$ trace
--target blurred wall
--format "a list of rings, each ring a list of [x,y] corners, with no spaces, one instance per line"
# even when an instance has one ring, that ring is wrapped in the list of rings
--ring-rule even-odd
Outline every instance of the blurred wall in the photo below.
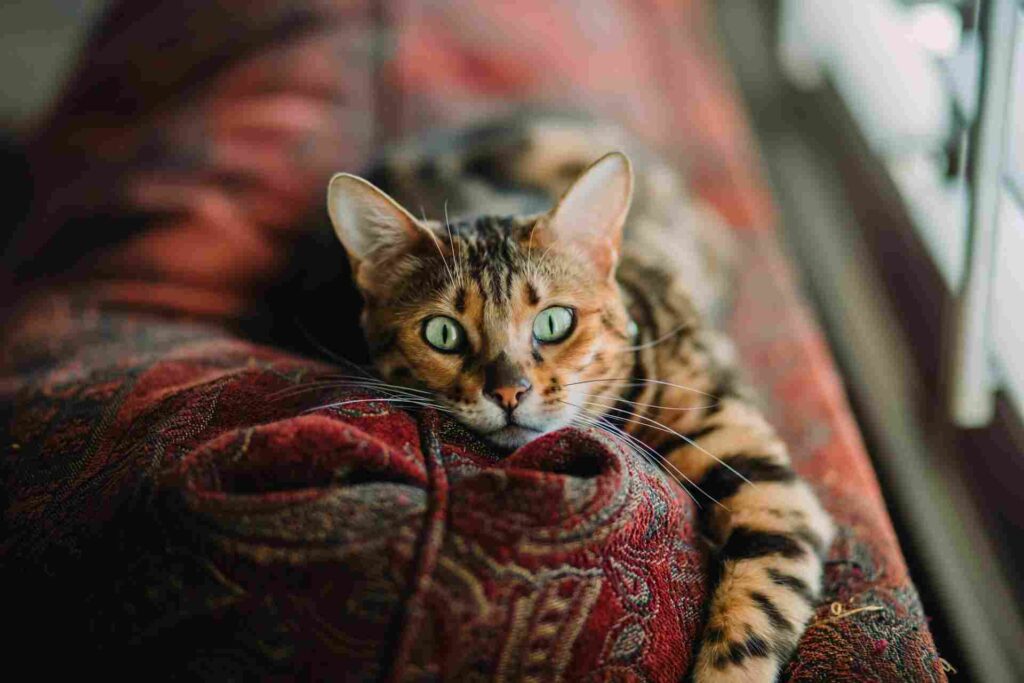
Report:
[[[92,23],[107,4],[106,0],[7,0],[0,4],[0,105],[0,128],[18,131],[28,127],[45,109],[62,84],[74,62],[74,58]]]

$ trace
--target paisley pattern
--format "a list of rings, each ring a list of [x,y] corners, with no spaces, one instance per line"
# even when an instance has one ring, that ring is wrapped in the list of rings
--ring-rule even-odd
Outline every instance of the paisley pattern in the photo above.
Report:
[[[342,407],[316,407],[345,398],[372,399],[374,395],[286,391],[328,375],[329,368],[199,327],[183,328],[160,320],[83,315],[74,338],[50,341],[53,366],[6,397],[13,411],[5,428],[8,501],[3,554],[24,598],[70,591],[32,573],[38,562],[52,567],[62,582],[73,565],[86,604],[100,613],[71,613],[50,631],[103,622],[105,629],[91,643],[102,658],[123,647],[124,634],[134,632],[123,663],[155,655],[164,667],[181,665],[241,675],[254,670],[345,671],[406,681],[442,676],[457,680],[570,680],[604,671],[630,672],[636,679],[680,677],[690,657],[678,644],[697,637],[705,588],[702,550],[692,543],[696,514],[682,490],[600,434],[566,430],[537,441],[502,460],[457,425],[428,410],[414,415],[371,400]],[[132,330],[147,329],[156,343],[169,327],[188,331],[172,352],[124,363],[146,344]],[[191,643],[194,633],[203,633],[204,644],[195,660],[155,653],[169,637]],[[220,627],[254,617],[253,625],[278,620],[269,632],[238,634]],[[93,368],[69,390],[63,377],[89,357]],[[111,565],[122,568],[115,587],[95,573]],[[122,533],[146,536],[143,546],[109,542]],[[222,658],[227,651],[245,652],[243,668]],[[124,329],[121,344],[95,328]]]

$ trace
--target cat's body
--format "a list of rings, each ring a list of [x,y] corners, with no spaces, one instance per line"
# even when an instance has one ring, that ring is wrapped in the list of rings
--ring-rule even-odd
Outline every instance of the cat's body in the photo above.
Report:
[[[337,175],[328,194],[331,218],[352,262],[354,277],[366,302],[362,322],[376,367],[384,378],[432,397],[469,427],[500,447],[512,448],[554,429],[570,426],[603,428],[639,452],[662,457],[667,470],[700,495],[720,502],[705,505],[705,532],[719,548],[720,571],[694,673],[696,681],[772,681],[791,653],[812,612],[820,587],[823,554],[832,540],[832,525],[807,485],[790,469],[786,448],[739,385],[728,341],[714,324],[727,304],[731,243],[712,213],[690,200],[678,175],[615,129],[559,116],[536,116],[500,121],[427,142],[406,144],[386,153],[372,178],[409,210],[449,221],[417,220],[363,180]],[[612,153],[586,169],[601,153],[626,148],[639,168],[635,181],[626,157]]]

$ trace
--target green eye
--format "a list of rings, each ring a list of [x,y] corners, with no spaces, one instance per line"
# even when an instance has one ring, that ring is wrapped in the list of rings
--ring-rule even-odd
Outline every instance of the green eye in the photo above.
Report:
[[[464,332],[460,324],[453,319],[445,316],[434,316],[425,321],[423,327],[423,335],[428,344],[439,351],[451,353],[459,350],[464,342]]]
[[[540,312],[535,318],[533,324],[533,333],[536,340],[543,343],[552,343],[562,341],[570,334],[574,326],[575,319],[574,312],[571,308],[560,306],[552,306]]]

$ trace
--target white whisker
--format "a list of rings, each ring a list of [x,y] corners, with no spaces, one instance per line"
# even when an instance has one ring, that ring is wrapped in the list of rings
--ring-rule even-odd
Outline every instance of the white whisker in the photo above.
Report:
[[[637,345],[623,348],[619,352],[632,352],[651,348],[666,341],[680,332],[688,328],[689,324],[685,323],[681,323],[663,335],[653,340]]]
[[[606,398],[613,402],[610,404],[595,404],[598,405],[606,405],[613,408],[615,403],[622,402],[631,405],[670,411],[681,412],[704,410],[712,408],[718,405],[717,400],[715,403],[693,407],[681,408],[633,401],[619,397],[605,396],[602,394],[589,394],[584,392],[583,395],[593,398]]]
[[[441,412],[452,413],[453,411],[431,402],[414,400],[416,399],[376,397],[377,398],[356,399],[352,399],[325,404],[308,409],[302,412],[307,413],[330,408],[336,408],[354,404],[371,403],[388,403],[398,405],[406,404],[429,408],[437,410]]]
[[[534,257],[535,255],[533,246],[534,236],[540,222],[540,219],[536,219],[531,227],[527,247],[528,255],[526,271],[531,278],[535,278],[537,265]]]
[[[454,273],[442,251],[438,237],[434,235],[433,231],[427,228],[423,228],[431,238],[441,258],[446,270],[448,273],[450,281],[453,287],[456,287],[456,281]]]
[[[391,384],[379,379],[367,380],[356,378],[351,379],[344,377],[339,377],[336,380],[329,375],[324,375],[327,381],[338,381],[339,383],[348,382],[354,385],[363,385],[371,387],[379,387],[392,389],[392,390],[428,396],[433,396],[434,392],[414,388],[402,385]]]
[[[268,398],[274,400],[317,390],[342,389],[375,390],[391,394],[406,395],[417,398],[424,398],[434,395],[429,392],[422,391],[378,381],[342,378],[343,379],[324,379],[284,388],[268,394]]]
[[[328,358],[344,366],[348,367],[370,379],[374,379],[373,375],[365,368],[350,360],[334,352],[327,348],[318,340],[311,333],[296,316],[293,320],[307,341],[311,343],[313,347]]]
[[[646,444],[640,439],[626,432],[620,428],[607,422],[604,416],[595,416],[594,418],[604,424],[608,429],[612,429],[623,437],[630,440],[637,445],[645,450],[664,468],[671,468],[677,477],[682,479],[710,500],[724,509],[728,510],[729,508],[713,497],[691,479],[670,461],[662,456],[655,450]],[[586,412],[586,409],[579,406],[574,406],[581,410]],[[588,412],[588,416],[593,415]]]
[[[661,380],[636,378],[631,376],[630,378],[605,378],[585,380],[565,384],[564,386],[575,386],[584,384],[603,383],[611,383],[621,386],[642,386],[648,384],[652,384],[668,386],[702,395],[719,401],[718,396],[689,387]]]
[[[461,251],[457,258],[455,251],[455,241],[451,230],[450,221],[448,213],[448,200],[445,198],[444,206],[445,226],[447,230],[452,251],[452,258],[457,268],[458,276],[458,285],[465,287],[464,274],[462,266]]]
[[[643,444],[630,438],[628,434],[619,430],[613,430],[613,426],[599,421],[587,415],[579,414],[573,417],[571,423],[576,425],[595,429],[618,441],[631,452],[649,463],[657,469],[668,475],[670,479],[679,484],[678,480],[665,468],[664,464],[650,455],[643,449],[637,446]],[[697,503],[696,499],[684,486],[684,491]]]
[[[620,413],[631,416],[633,419],[622,417],[609,416],[618,419],[643,426],[650,427],[675,436],[708,456],[732,472],[741,479],[749,484],[757,486],[746,477],[720,458],[702,447],[691,438],[686,436],[656,420],[627,411],[615,408],[608,408],[609,411]]]
[[[600,421],[588,415],[579,414],[573,417],[573,423],[596,429],[622,443],[631,452],[648,462],[657,469],[665,473],[678,484],[679,480],[670,473],[660,458],[652,457],[644,444],[626,433],[609,424]],[[690,492],[683,487],[684,491],[699,505],[699,503]]]

